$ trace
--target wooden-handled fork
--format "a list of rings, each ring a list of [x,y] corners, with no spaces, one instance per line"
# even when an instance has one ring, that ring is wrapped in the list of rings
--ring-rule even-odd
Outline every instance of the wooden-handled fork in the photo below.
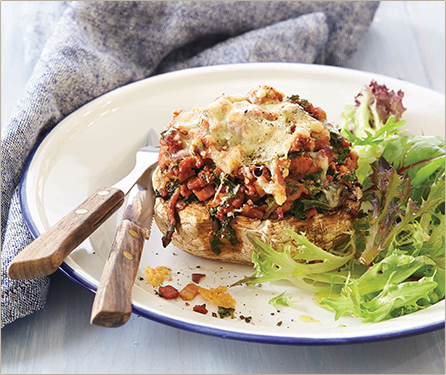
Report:
[[[60,220],[19,253],[8,266],[8,276],[12,279],[26,279],[40,277],[54,273],[60,266],[65,258],[113,214],[124,203],[124,198],[136,184],[140,186],[148,185],[151,173],[155,167],[158,160],[159,147],[147,146],[139,150],[136,155],[136,165],[130,174],[113,186],[99,189]]]

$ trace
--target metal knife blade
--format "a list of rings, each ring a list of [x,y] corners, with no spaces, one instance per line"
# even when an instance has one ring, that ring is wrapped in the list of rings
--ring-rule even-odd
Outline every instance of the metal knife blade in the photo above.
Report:
[[[131,191],[132,187],[138,184],[143,187],[148,186],[150,175],[157,163],[159,148],[152,146],[146,146],[138,151],[136,157],[136,164],[131,173],[111,187],[104,187],[99,189],[60,220],[19,253],[8,267],[8,276],[12,279],[26,279],[40,277],[54,273],[60,266],[66,257],[122,206],[125,196]],[[157,138],[155,133],[152,129],[149,135],[149,140]]]

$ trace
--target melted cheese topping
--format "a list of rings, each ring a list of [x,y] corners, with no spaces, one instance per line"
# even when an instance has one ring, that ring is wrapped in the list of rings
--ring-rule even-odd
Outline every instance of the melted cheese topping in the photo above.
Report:
[[[268,86],[263,86],[250,92],[246,97],[240,96],[227,96],[223,94],[207,107],[201,108],[196,108],[191,112],[181,112],[170,125],[188,136],[183,139],[184,147],[189,154],[194,154],[194,150],[199,149],[202,156],[212,158],[216,165],[227,174],[233,174],[239,167],[253,165],[266,165],[274,175],[273,169],[278,167],[277,160],[286,158],[291,147],[297,139],[315,137],[319,134],[329,137],[329,132],[325,124],[308,115],[301,106],[283,99],[283,94]],[[264,191],[273,194],[278,204],[283,204],[286,199],[284,188],[273,179],[270,184],[261,186]],[[288,175],[287,167],[281,167],[282,176]]]

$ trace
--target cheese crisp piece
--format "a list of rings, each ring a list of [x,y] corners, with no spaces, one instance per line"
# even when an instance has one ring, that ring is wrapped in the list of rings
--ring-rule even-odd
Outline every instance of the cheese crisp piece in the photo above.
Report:
[[[148,283],[150,283],[153,287],[157,287],[159,286],[168,278],[170,279],[171,270],[168,268],[164,266],[157,266],[156,268],[146,267],[144,269],[145,275]]]
[[[227,287],[219,286],[220,287],[207,289],[199,287],[199,294],[203,296],[207,300],[216,304],[224,308],[230,308],[234,309],[236,301],[232,297],[229,293],[226,293]]]

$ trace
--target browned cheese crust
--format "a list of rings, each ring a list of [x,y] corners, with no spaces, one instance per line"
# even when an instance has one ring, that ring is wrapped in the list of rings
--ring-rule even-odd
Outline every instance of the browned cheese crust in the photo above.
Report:
[[[236,238],[241,242],[234,247],[225,241],[225,246],[220,246],[221,254],[217,255],[211,251],[210,244],[213,234],[212,219],[207,209],[201,203],[192,203],[182,210],[178,211],[178,219],[172,239],[172,243],[178,248],[190,254],[200,257],[228,262],[246,264],[252,264],[252,245],[245,234],[249,232],[265,242],[278,245],[284,244],[290,240],[283,228],[287,228],[297,233],[304,232],[309,240],[318,246],[326,250],[330,249],[335,243],[345,238],[346,234],[353,226],[353,216],[347,213],[345,207],[335,211],[329,215],[318,214],[307,220],[299,220],[287,214],[283,220],[263,220],[253,219],[240,215],[230,222],[236,233]],[[154,210],[154,219],[161,232],[165,233],[168,228],[168,204],[162,199],[157,197]],[[160,168],[158,167],[154,173],[153,182],[154,190],[159,189],[161,185]],[[354,193],[358,199],[350,202],[349,207],[359,209],[361,193],[360,187]]]

